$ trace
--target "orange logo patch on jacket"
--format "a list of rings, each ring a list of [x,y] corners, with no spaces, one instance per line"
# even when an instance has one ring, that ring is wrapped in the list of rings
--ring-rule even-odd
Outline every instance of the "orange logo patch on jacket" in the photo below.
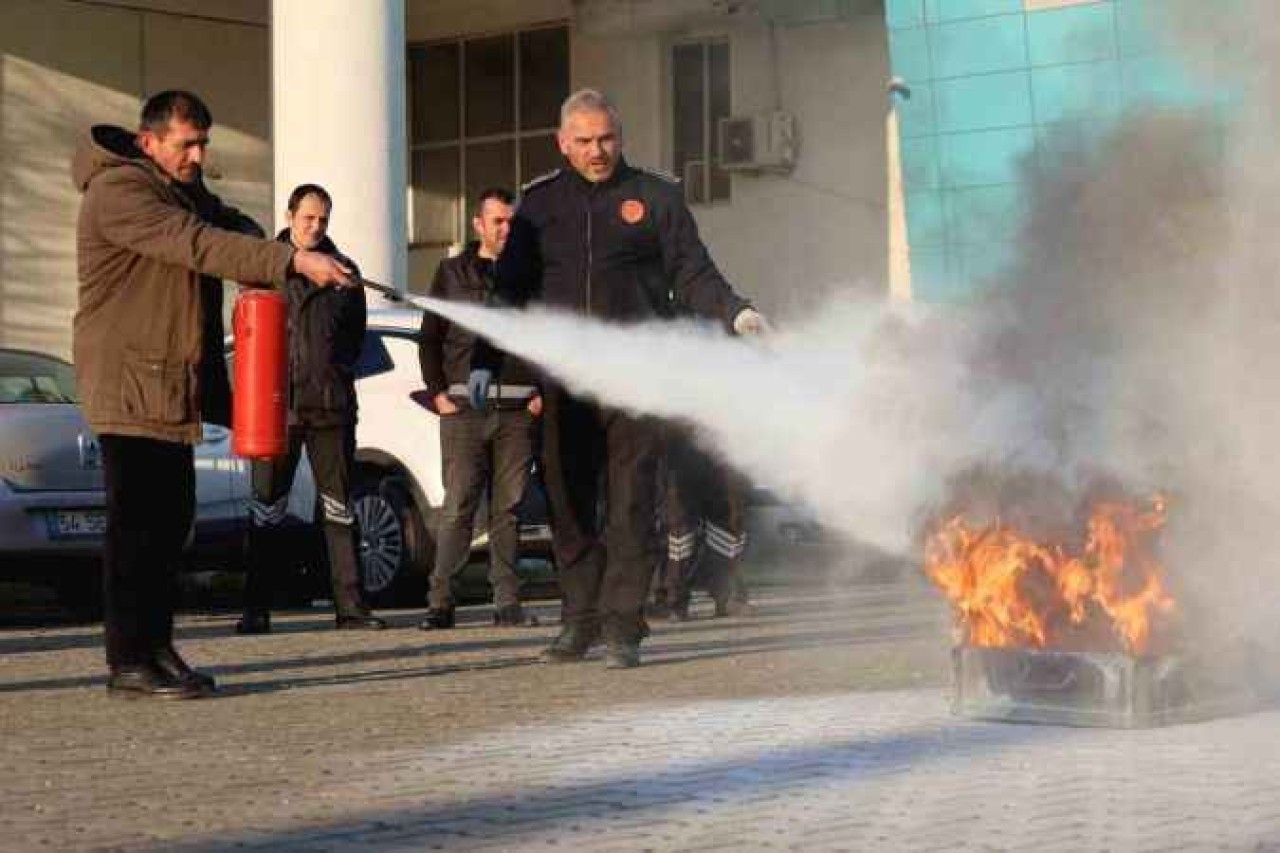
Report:
[[[641,201],[634,199],[628,199],[622,203],[619,210],[621,218],[628,224],[634,225],[640,222],[644,217],[646,213],[645,205]]]

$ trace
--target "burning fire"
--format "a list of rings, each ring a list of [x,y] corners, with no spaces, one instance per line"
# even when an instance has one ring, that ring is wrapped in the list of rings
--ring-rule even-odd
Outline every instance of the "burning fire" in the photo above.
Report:
[[[1097,502],[1090,511],[1084,547],[1073,554],[1064,545],[1039,543],[1000,522],[981,528],[970,526],[962,514],[940,524],[929,537],[925,549],[925,570],[954,606],[966,643],[986,647],[1050,647],[1090,651],[1121,650],[1140,656],[1149,650],[1158,619],[1173,613],[1176,604],[1164,584],[1165,570],[1154,554],[1155,539],[1166,518],[1165,500],[1157,495],[1147,508],[1124,502]]]

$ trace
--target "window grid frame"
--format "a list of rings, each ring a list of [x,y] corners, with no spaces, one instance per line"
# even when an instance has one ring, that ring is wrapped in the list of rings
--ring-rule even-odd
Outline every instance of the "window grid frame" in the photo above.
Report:
[[[511,141],[514,147],[514,191],[530,179],[523,174],[524,142],[530,139],[554,138],[559,126],[522,128],[522,85],[521,37],[527,33],[561,29],[565,33],[568,88],[572,89],[573,69],[572,30],[567,20],[527,25],[507,30],[408,43],[408,50],[454,45],[458,46],[457,57],[458,136],[451,139],[417,143],[412,137],[412,122],[408,147],[410,162],[418,152],[457,149],[459,169],[458,178],[457,214],[453,223],[455,240],[445,242],[416,240],[417,226],[413,216],[413,204],[409,205],[409,249],[448,249],[466,241],[469,231],[469,199],[465,198],[468,175],[467,149],[469,145]],[[468,42],[490,40],[501,37],[510,38],[513,55],[512,85],[513,89],[512,131],[471,136],[467,134],[467,86],[466,63]],[[408,190],[412,199],[413,186],[412,175]],[[412,87],[415,81],[411,78],[407,84]]]
[[[671,101],[671,143],[673,155],[672,171],[685,185],[684,197],[689,205],[703,207],[726,206],[732,203],[732,175],[728,175],[727,194],[720,198],[713,198],[712,170],[718,145],[718,123],[712,121],[711,51],[713,46],[724,46],[727,55],[726,66],[729,107],[728,115],[732,117],[733,80],[732,76],[733,50],[731,37],[725,34],[674,39],[670,42],[667,57],[669,72],[668,82]],[[699,47],[702,82],[701,122],[703,127],[701,160],[687,160],[679,168],[674,161],[675,140],[678,134],[677,128],[678,116],[675,109],[676,73],[674,55],[678,47]],[[701,200],[696,200],[691,196],[684,172],[692,162],[701,165]]]

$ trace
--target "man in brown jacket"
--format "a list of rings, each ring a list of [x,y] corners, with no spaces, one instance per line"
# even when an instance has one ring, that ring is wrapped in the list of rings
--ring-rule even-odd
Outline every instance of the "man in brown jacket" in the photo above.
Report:
[[[221,206],[197,194],[212,119],[206,106],[194,94],[169,90],[146,101],[137,133],[106,125],[94,126],[79,146],[72,165],[72,178],[83,195],[77,225],[78,309],[74,319],[74,359],[86,417],[101,439],[106,491],[107,527],[104,550],[105,638],[110,694],[185,699],[213,692],[213,679],[188,667],[172,646],[175,564],[190,529],[194,511],[193,445],[200,440],[206,389],[201,384],[204,329],[201,275],[251,282],[283,282],[292,270],[322,285],[350,285],[349,272],[330,256],[224,230],[211,224],[208,211]]]

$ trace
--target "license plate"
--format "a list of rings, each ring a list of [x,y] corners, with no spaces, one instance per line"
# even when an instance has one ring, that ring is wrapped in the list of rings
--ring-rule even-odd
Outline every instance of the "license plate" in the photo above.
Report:
[[[48,514],[50,533],[54,538],[78,538],[104,535],[106,530],[106,514],[104,510],[58,510]]]

